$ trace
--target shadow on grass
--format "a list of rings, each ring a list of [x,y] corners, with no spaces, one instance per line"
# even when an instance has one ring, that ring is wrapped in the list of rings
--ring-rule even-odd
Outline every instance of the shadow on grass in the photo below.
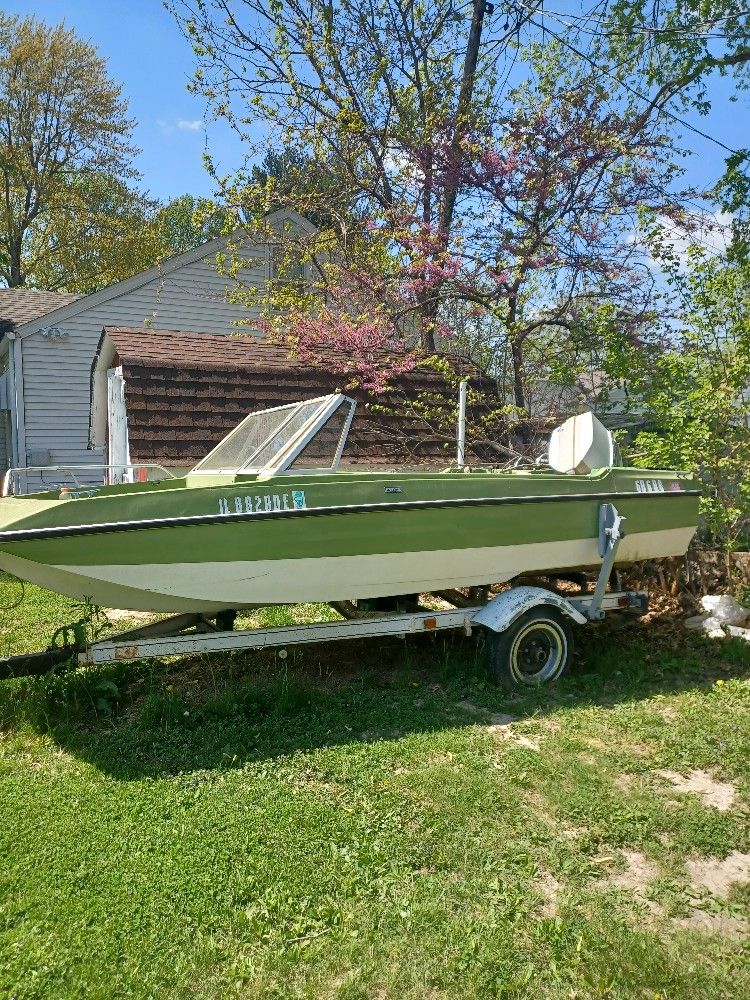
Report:
[[[350,746],[355,753],[365,744],[472,725],[497,712],[536,718],[575,707],[604,706],[710,687],[717,679],[750,675],[750,646],[738,640],[717,643],[694,636],[668,639],[636,623],[619,630],[606,623],[580,632],[577,659],[561,683],[551,688],[508,694],[492,684],[484,671],[480,643],[461,637],[420,637],[402,641],[351,641],[292,650],[286,660],[271,652],[184,658],[170,663],[122,664],[0,683],[0,729],[44,734],[66,751],[90,763],[117,780],[166,777],[193,772],[237,768],[248,763],[338,746]]]

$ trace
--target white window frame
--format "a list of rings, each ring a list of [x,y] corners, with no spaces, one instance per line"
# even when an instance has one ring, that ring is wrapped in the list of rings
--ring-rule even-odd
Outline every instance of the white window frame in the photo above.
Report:
[[[356,408],[356,401],[340,393],[299,401],[286,418],[260,443],[242,466],[230,469],[202,468],[216,451],[232,436],[240,431],[246,417],[207,454],[191,471],[189,475],[257,474],[259,479],[283,474],[310,475],[337,472]],[[350,404],[348,415],[341,432],[332,464],[318,468],[289,470],[289,467],[338,409],[346,403]],[[275,456],[263,466],[252,465],[253,460],[280,431],[291,421],[301,408],[316,402],[320,404],[294,435],[286,442]],[[290,403],[248,414],[248,417],[287,409]]]
[[[283,245],[279,244],[270,243],[267,245],[266,268],[266,282],[269,286],[274,282],[288,286],[298,284],[304,287],[308,284],[310,276],[308,264],[304,262],[294,265],[301,268],[301,273],[300,277],[280,277],[277,273],[279,250],[283,254],[284,250]]]

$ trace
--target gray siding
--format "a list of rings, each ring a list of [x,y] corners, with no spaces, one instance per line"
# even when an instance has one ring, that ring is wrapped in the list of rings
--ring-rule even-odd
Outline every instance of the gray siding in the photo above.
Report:
[[[0,477],[3,475],[10,465],[9,453],[10,449],[9,418],[9,411],[0,409]]]
[[[84,464],[104,462],[103,452],[88,450],[90,409],[90,381],[92,364],[103,326],[151,327],[227,335],[238,332],[237,320],[258,318],[244,307],[227,301],[226,291],[228,280],[217,271],[214,256],[190,263],[109,300],[89,306],[58,323],[67,336],[47,338],[36,332],[23,339],[23,374],[27,456],[48,451],[50,464]],[[243,281],[249,284],[264,282],[266,273],[266,247],[244,250],[249,266],[243,273]]]
[[[10,466],[10,411],[2,407],[8,403],[3,397],[3,393],[0,390],[0,478]],[[0,381],[6,378],[6,374],[8,365],[7,360],[7,355],[3,354],[0,358]],[[5,389],[8,389],[7,381],[5,381]]]

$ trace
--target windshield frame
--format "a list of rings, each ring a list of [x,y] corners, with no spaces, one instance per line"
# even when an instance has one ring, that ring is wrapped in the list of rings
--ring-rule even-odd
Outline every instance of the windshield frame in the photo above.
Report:
[[[310,475],[337,472],[356,408],[356,401],[340,392],[268,408],[250,413],[215,445],[190,471],[189,475],[257,474],[258,478],[284,474]],[[251,418],[288,409],[289,413],[258,445],[242,465],[234,468],[213,468],[206,466],[210,459],[229,439],[240,432],[244,423]],[[289,469],[295,460],[343,404],[349,404],[349,411],[341,431],[332,463],[324,467]],[[300,411],[313,403],[320,403],[298,430],[286,441],[272,458],[263,465],[253,464],[253,460],[266,448],[269,443],[283,431]]]

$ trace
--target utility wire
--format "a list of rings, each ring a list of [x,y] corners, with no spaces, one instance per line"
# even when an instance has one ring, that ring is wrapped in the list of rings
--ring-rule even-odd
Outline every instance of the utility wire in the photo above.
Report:
[[[750,15],[750,9],[711,19],[707,19],[692,25],[682,24],[669,27],[653,27],[646,24],[638,24],[630,26],[628,33],[636,32],[655,35],[686,34],[692,34],[698,37],[717,38],[726,38],[721,34],[706,34],[701,32],[700,28],[712,28],[722,21],[737,19]],[[576,29],[598,37],[608,37],[625,34],[624,32],[613,32],[608,26],[618,27],[617,23],[600,18],[595,18],[588,14],[579,15],[571,13],[553,11],[545,8],[544,15]],[[601,30],[586,27],[593,22],[597,24]],[[578,26],[570,23],[579,22]]]
[[[573,45],[564,37],[530,17],[529,22],[541,30],[546,32],[575,54],[587,62],[600,73],[613,80],[631,94],[648,103],[652,103],[650,98],[625,82],[606,69],[600,66],[588,55]],[[699,129],[666,108],[659,106],[655,106],[656,112],[665,116],[696,134],[722,148],[732,155],[740,155],[740,151],[727,145],[715,137]]]

